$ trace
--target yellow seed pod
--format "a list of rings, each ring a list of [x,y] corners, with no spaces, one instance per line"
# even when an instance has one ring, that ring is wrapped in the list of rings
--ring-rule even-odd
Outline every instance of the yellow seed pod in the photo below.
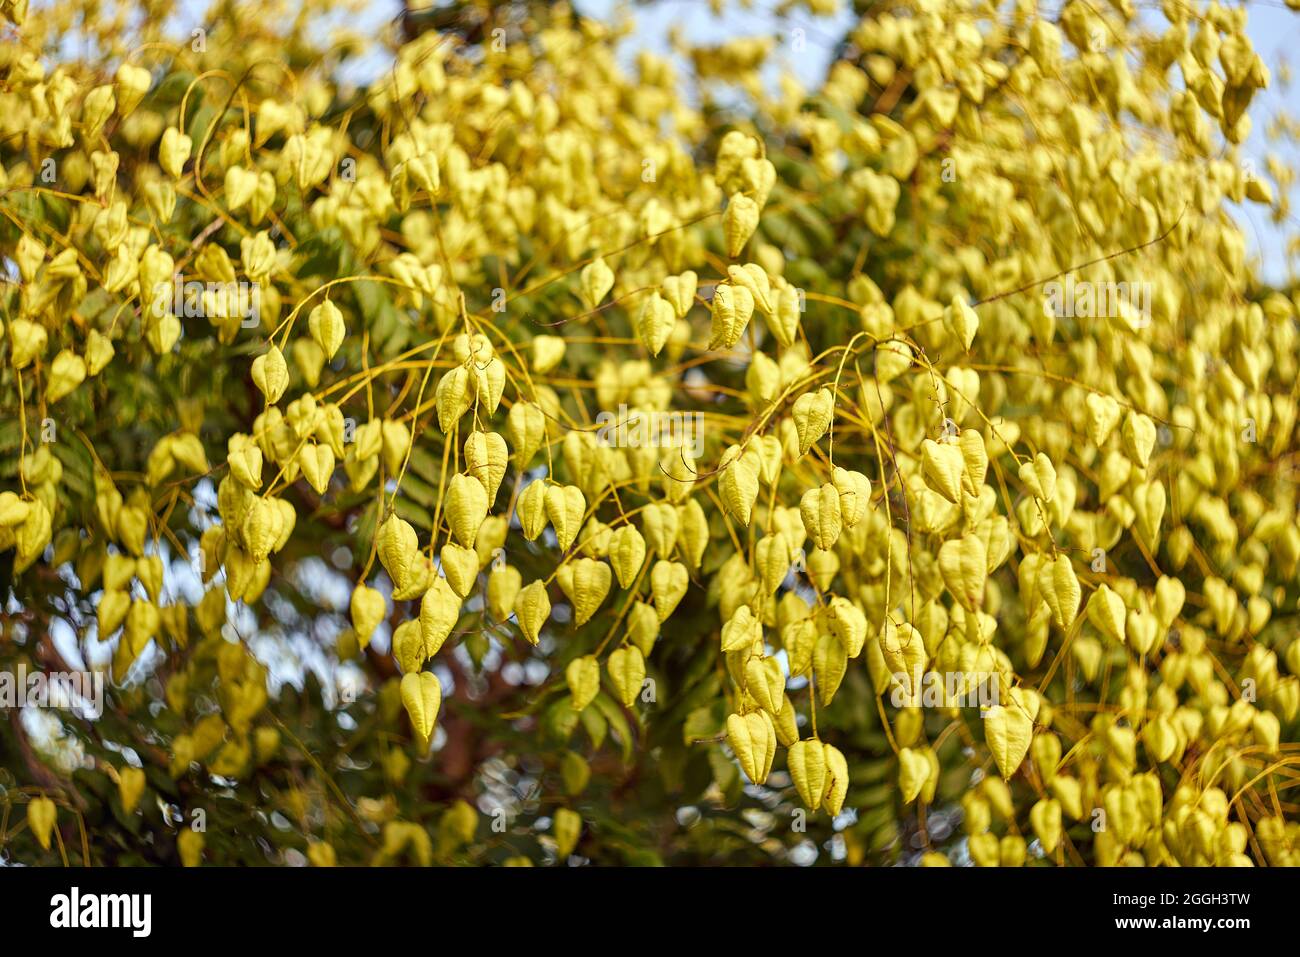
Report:
[[[109,85],[101,85],[89,91],[84,98],[82,108],[82,127],[86,143],[92,143],[98,141],[101,132],[116,108],[117,104],[113,88]]]
[[[1059,554],[1057,558],[1043,564],[1038,573],[1037,583],[1039,591],[1051,610],[1052,616],[1058,627],[1067,631],[1071,628],[1077,616],[1081,595],[1081,590],[1070,559],[1067,554]]]
[[[694,304],[698,283],[698,276],[694,271],[688,270],[680,274],[667,277],[662,283],[660,289],[662,296],[672,307],[676,318],[684,318]]]
[[[289,370],[282,353],[276,346],[272,345],[267,352],[255,358],[252,365],[252,380],[265,397],[268,405],[275,404],[284,393],[289,383]]]
[[[1049,503],[1055,499],[1057,478],[1055,469],[1048,457],[1040,451],[1032,461],[1027,461],[1020,466],[1018,474],[1021,481],[1032,494],[1044,502]]]
[[[792,404],[791,415],[798,437],[799,455],[806,454],[811,446],[825,434],[831,423],[834,410],[834,397],[829,388],[822,388],[816,392],[803,394]]]
[[[482,414],[489,416],[495,414],[503,395],[506,377],[504,363],[498,358],[493,358],[481,369],[475,368],[473,372],[474,399]]]
[[[232,211],[238,210],[249,203],[257,192],[259,178],[258,174],[252,170],[245,169],[239,166],[232,166],[226,170],[223,183],[226,196],[226,204],[228,209]]]
[[[359,646],[364,650],[378,625],[387,617],[387,606],[383,594],[376,589],[368,587],[363,583],[358,583],[352,594],[350,602],[350,613],[353,627]]]
[[[421,583],[418,567],[420,555],[417,536],[413,526],[393,513],[380,527],[377,534],[377,552],[381,562],[395,586],[394,600],[407,600],[423,593],[423,588],[410,592],[422,584],[427,588],[427,582]]]
[[[683,505],[678,506],[678,535],[677,544],[690,566],[698,568],[709,540],[708,520],[701,505],[692,498]]]
[[[1281,726],[1278,716],[1270,711],[1258,711],[1253,714],[1251,729],[1255,743],[1264,750],[1266,754],[1275,755],[1279,752]]]
[[[1168,630],[1181,613],[1186,597],[1185,587],[1179,579],[1161,575],[1156,584],[1155,591],[1155,611],[1162,628]],[[1300,643],[1293,643],[1292,647],[1300,649]]]
[[[926,438],[922,444],[922,462],[923,474],[927,485],[950,502],[955,504],[960,502],[961,485],[962,477],[965,471],[965,462],[960,447],[954,444],[936,442]]]
[[[757,228],[760,218],[761,206],[755,200],[742,194],[735,194],[730,197],[723,218],[723,229],[728,258],[738,258]]]
[[[164,574],[163,562],[160,556],[156,554],[139,558],[134,562],[134,574],[145,588],[146,592],[153,601],[158,601],[163,586]]]
[[[129,814],[133,813],[143,795],[146,783],[145,773],[140,769],[128,766],[118,770],[117,779],[120,800],[125,813]]]
[[[842,523],[839,492],[830,482],[818,488],[810,489],[803,494],[800,503],[800,513],[805,529],[817,549],[826,550],[833,548],[841,533]]]
[[[636,326],[638,336],[649,353],[653,356],[658,356],[667,342],[677,320],[673,308],[656,290],[644,300],[638,315]]]
[[[1154,646],[1159,633],[1159,624],[1152,612],[1141,610],[1132,610],[1128,612],[1126,623],[1126,633],[1128,642],[1135,651],[1142,655],[1147,655]]]
[[[685,595],[689,584],[689,575],[686,567],[681,563],[662,560],[655,563],[651,572],[651,592],[654,606],[660,622],[667,620]]]
[[[1006,867],[1020,867],[1024,865],[1027,854],[1027,846],[1024,838],[1018,835],[1006,835],[999,841],[999,866]]]
[[[450,433],[465,413],[469,411],[475,397],[471,389],[471,379],[469,370],[463,365],[451,370],[440,379],[435,391],[435,401],[440,429],[445,433]]]
[[[1158,551],[1159,542],[1159,530],[1167,505],[1167,494],[1163,485],[1155,481],[1140,484],[1134,488],[1131,497],[1136,519],[1135,528],[1139,536],[1152,552]]]
[[[1126,612],[1124,599],[1103,582],[1089,599],[1086,609],[1088,619],[1099,631],[1121,644],[1126,641]]]
[[[514,609],[519,626],[530,643],[536,645],[542,627],[550,616],[551,606],[544,583],[538,580],[521,589],[515,598]]]
[[[1071,653],[1079,664],[1086,682],[1090,683],[1096,679],[1104,653],[1104,649],[1100,641],[1092,635],[1085,634],[1075,639],[1070,646]]]
[[[563,565],[557,570],[556,579],[574,607],[574,624],[580,626],[589,621],[608,595],[612,578],[609,566],[603,562],[590,558],[580,558]]]
[[[753,357],[746,372],[745,382],[752,405],[757,409],[763,409],[776,400],[780,393],[782,382],[780,366],[765,354],[758,351]]]
[[[922,635],[908,622],[896,623],[887,620],[880,642],[880,650],[890,675],[896,679],[905,682],[905,686],[915,693],[920,693],[919,684],[925,671],[929,658]]]
[[[632,707],[641,691],[646,675],[644,656],[639,648],[633,645],[627,645],[619,648],[612,652],[607,662],[607,670],[618,701],[626,708]]]
[[[442,695],[440,683],[435,675],[430,672],[406,673],[400,681],[400,697],[413,727],[421,741],[430,741],[440,707]]]
[[[749,290],[756,306],[763,313],[770,314],[774,307],[772,296],[771,279],[762,267],[754,263],[741,265],[732,265],[728,267],[728,277],[732,285],[741,286]]]
[[[724,653],[745,652],[762,642],[762,621],[754,615],[749,605],[740,605],[721,629],[721,648]]]
[[[547,521],[545,503],[547,490],[544,482],[539,479],[530,483],[519,496],[516,506],[516,512],[524,537],[530,541],[535,540],[545,527]]]
[[[849,657],[855,658],[860,654],[865,643],[868,627],[865,615],[859,607],[852,602],[840,596],[833,596],[827,607],[826,618],[833,635],[841,644]]]
[[[827,772],[825,751],[822,742],[815,738],[808,740],[799,740],[789,746],[787,757],[788,768],[800,799],[807,808],[814,811],[820,807],[826,790],[826,778]]]
[[[593,656],[585,656],[573,659],[565,669],[566,680],[572,699],[572,707],[577,711],[582,711],[595,699],[600,689],[600,669],[598,660]]]
[[[311,866],[320,868],[333,867],[337,865],[337,854],[333,846],[326,841],[310,840],[305,853]]]
[[[404,674],[418,673],[427,659],[424,639],[419,619],[401,622],[393,631],[392,648],[393,656]]]
[[[1033,734],[1033,726],[1038,710],[1038,696],[1025,693],[1017,687],[1010,692],[1010,702],[994,705],[985,713],[984,723],[985,739],[1004,779],[1009,779],[1019,767],[1028,752]]]
[[[175,127],[168,127],[163,133],[159,148],[159,164],[166,173],[174,179],[180,179],[183,174],[184,165],[190,158],[193,147],[193,140]]]
[[[328,445],[311,443],[306,443],[299,452],[297,460],[303,476],[311,487],[322,496],[328,488],[335,466],[334,452]]]
[[[803,311],[803,291],[783,281],[773,292],[772,311],[763,316],[772,335],[781,346],[793,346],[796,341],[800,327],[800,317]]]
[[[453,355],[458,363],[471,365],[476,368],[481,368],[496,355],[490,339],[486,335],[479,333],[462,333],[454,338],[452,343]]]
[[[1051,780],[1050,788],[1054,796],[1061,804],[1062,808],[1073,820],[1080,820],[1084,815],[1082,799],[1082,788],[1080,782],[1075,778],[1062,775],[1058,775]]]
[[[27,820],[28,826],[42,849],[49,851],[51,844],[51,839],[57,816],[57,808],[52,800],[43,795],[30,801],[27,808]]]
[[[750,523],[753,507],[758,495],[760,484],[757,455],[751,455],[742,452],[739,446],[729,446],[722,458],[722,470],[719,479],[719,492],[729,513],[747,527]]]
[[[869,478],[860,472],[849,470],[837,466],[832,469],[832,484],[838,495],[840,516],[844,527],[853,529],[865,516],[871,500],[871,488]]]
[[[456,474],[449,483],[446,500],[446,511],[448,522],[453,533],[463,546],[472,549],[479,531],[487,515],[489,506],[488,493],[482,483],[465,474]]]
[[[311,310],[308,317],[308,326],[311,337],[323,351],[327,361],[332,360],[342,343],[346,333],[346,329],[342,313],[333,302],[327,299]]]
[[[276,248],[268,233],[264,230],[242,239],[240,243],[241,257],[245,273],[255,282],[264,281],[276,266]]]
[[[278,539],[282,529],[283,515],[271,499],[255,498],[249,508],[242,525],[242,536],[250,559],[255,563],[259,563],[268,557]]]
[[[131,648],[133,658],[139,655],[153,638],[158,635],[161,625],[161,617],[157,608],[152,602],[140,600],[132,601],[131,608],[128,612],[124,630],[124,638]]]
[[[1122,437],[1126,453],[1139,467],[1144,469],[1148,466],[1157,435],[1156,427],[1149,417],[1135,411],[1130,411],[1123,424]]]
[[[1042,798],[1030,810],[1030,821],[1034,831],[1040,842],[1045,853],[1052,854],[1059,845],[1062,834],[1062,807],[1058,800],[1050,798]]]
[[[528,402],[517,402],[511,407],[507,416],[507,434],[514,449],[515,464],[521,469],[527,466],[540,448],[546,436],[546,421],[544,413],[538,405]]]
[[[546,514],[555,531],[561,551],[566,553],[574,541],[581,527],[586,508],[586,499],[578,487],[570,486],[551,486],[545,490],[544,505]]]
[[[667,503],[659,502],[648,505],[642,513],[643,524],[646,540],[653,552],[663,558],[669,558],[674,550],[678,536],[680,516],[677,509]]]
[[[987,551],[983,541],[977,535],[966,535],[961,538],[947,541],[941,546],[937,557],[939,570],[945,585],[963,608],[973,612],[983,605],[988,566]]]
[[[765,711],[754,711],[744,715],[734,714],[729,715],[726,722],[727,740],[746,777],[754,784],[763,784],[767,779],[776,750],[775,728],[770,716]]]
[[[971,857],[976,866],[983,867],[995,867],[1000,866],[1000,843],[996,835],[990,832],[983,832],[970,836],[968,846]]]
[[[745,193],[753,196],[760,210],[765,204],[772,188],[776,181],[776,169],[769,159],[758,157],[750,157],[741,161],[738,187]]]
[[[792,561],[792,551],[784,534],[778,532],[761,538],[755,548],[755,563],[759,580],[765,593],[769,595],[775,593],[789,572]]]
[[[88,375],[92,377],[96,376],[106,368],[113,358],[115,351],[110,339],[93,328],[88,334],[85,357]]]
[[[627,637],[629,642],[639,648],[645,657],[650,654],[659,635],[660,623],[658,616],[652,606],[640,601],[634,603],[628,616],[627,629]]]
[[[785,681],[780,664],[775,658],[750,657],[745,665],[745,690],[762,709],[772,715],[778,714],[784,706],[785,697],[784,692]]]
[[[514,611],[515,600],[522,586],[522,576],[518,569],[503,563],[493,567],[488,577],[487,594],[488,607],[494,618],[504,622]]]
[[[810,618],[788,623],[781,629],[781,642],[787,653],[791,676],[804,675],[813,665],[813,658],[818,636],[815,624]]]
[[[987,473],[988,463],[988,456],[983,437],[979,432],[973,429],[967,429],[962,431],[958,439],[958,446],[962,454],[964,465],[964,491],[971,496],[979,496]]]
[[[931,767],[929,760],[921,751],[905,747],[899,750],[899,786],[903,803],[910,804],[918,798],[930,777]]]
[[[105,589],[102,593],[97,610],[97,617],[100,640],[105,640],[123,623],[130,608],[131,602],[129,593],[125,591],[112,589]]]
[[[0,495],[0,526],[7,527],[12,527],[20,525],[26,520],[30,511],[29,503],[20,499],[17,494],[11,491],[2,491]],[[111,559],[118,556],[107,556]]]
[[[10,343],[10,362],[15,369],[23,369],[44,353],[48,340],[48,335],[44,327],[25,319],[19,318],[11,321],[9,325]]]
[[[644,565],[647,551],[645,540],[639,531],[631,524],[626,524],[613,531],[610,538],[609,557],[620,586],[625,589],[630,588]]]
[[[46,401],[53,403],[72,393],[86,378],[87,370],[85,362],[80,356],[68,349],[60,351],[52,362],[46,388]]]
[[[574,851],[581,835],[582,819],[577,813],[567,808],[561,808],[556,811],[554,819],[554,832],[556,844],[556,852],[558,860],[565,861]]]
[[[123,506],[118,510],[115,524],[118,538],[128,553],[137,557],[142,555],[149,526],[148,509],[137,504]],[[32,551],[39,545],[42,550],[48,537],[49,511],[42,501],[32,501],[28,518],[18,531],[18,544],[21,551]],[[24,536],[28,537],[29,545],[24,547]]]
[[[828,706],[832,701],[847,671],[848,653],[841,641],[833,635],[826,634],[818,637],[813,652],[813,669],[819,701],[823,706]]]
[[[832,817],[838,816],[846,800],[850,781],[847,762],[843,754],[834,746],[824,743],[823,747],[827,772],[826,791],[823,800],[823,806]]]
[[[949,306],[945,308],[942,319],[945,330],[959,343],[965,351],[969,351],[979,327],[979,317],[963,295],[954,295]]]
[[[1107,440],[1120,420],[1121,408],[1117,400],[1111,396],[1099,393],[1089,393],[1085,400],[1088,416],[1088,434],[1091,442],[1099,448]]]
[[[731,130],[725,134],[719,144],[715,169],[715,178],[728,192],[742,188],[739,181],[741,165],[746,160],[761,156],[762,143],[754,137],[737,130]]]
[[[251,441],[236,442],[236,437],[231,437],[227,460],[231,474],[248,488],[255,490],[261,488],[263,457],[261,449]]]
[[[613,287],[615,282],[615,275],[602,256],[598,256],[584,267],[580,274],[580,285],[583,299],[589,309],[595,309],[603,300]]]
[[[459,617],[462,600],[446,579],[441,577],[434,577],[422,596],[419,617],[425,659],[435,656],[454,629]]]
[[[133,112],[151,86],[152,78],[149,70],[135,65],[124,63],[118,69],[115,75],[113,87],[119,115],[124,118]]]
[[[479,567],[478,554],[472,549],[459,546],[449,542],[440,549],[440,562],[447,581],[454,592],[462,598],[468,597],[472,590],[476,580]]]
[[[748,288],[723,281],[715,287],[712,303],[712,322],[709,349],[730,349],[738,343],[753,314],[755,304],[753,295]]]
[[[404,423],[390,420],[383,420],[376,423],[378,427],[379,449],[382,453],[386,470],[391,477],[400,473],[412,443],[412,435]],[[373,433],[366,438],[373,447],[374,440]],[[360,444],[360,435],[357,440]]]
[[[539,375],[546,375],[557,367],[563,361],[566,351],[566,341],[561,337],[546,335],[538,335],[533,338],[532,343],[533,350],[532,367],[534,372]]]
[[[1050,784],[1055,776],[1059,766],[1062,752],[1060,738],[1048,731],[1043,731],[1034,737],[1031,747],[1031,751],[1036,769],[1044,782]]]

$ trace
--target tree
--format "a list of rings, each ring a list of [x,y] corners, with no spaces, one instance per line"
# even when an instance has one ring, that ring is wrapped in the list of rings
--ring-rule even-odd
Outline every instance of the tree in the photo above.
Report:
[[[391,66],[357,89],[340,72],[375,55],[364,36],[318,29],[347,21],[346,5],[217,5],[186,43],[166,39],[159,4],[128,6],[113,18],[78,0],[35,11],[7,0],[0,119],[3,364],[0,368],[0,552],[11,565],[0,652],[6,673],[88,677],[80,711],[54,685],[45,707],[14,708],[0,733],[0,850],[26,862],[179,863],[658,863],[1296,864],[1297,588],[1295,301],[1257,281],[1228,203],[1259,202],[1284,217],[1289,170],[1271,166],[1275,189],[1239,159],[1253,95],[1270,77],[1245,34],[1246,9],[1166,4],[1160,19],[1072,0],[1054,15],[1033,6],[909,0],[866,7],[817,91],[771,80],[785,37],[749,37],[620,60],[629,26],[583,19],[558,3],[406,11]],[[796,25],[834,10],[821,0],[781,11]]]

